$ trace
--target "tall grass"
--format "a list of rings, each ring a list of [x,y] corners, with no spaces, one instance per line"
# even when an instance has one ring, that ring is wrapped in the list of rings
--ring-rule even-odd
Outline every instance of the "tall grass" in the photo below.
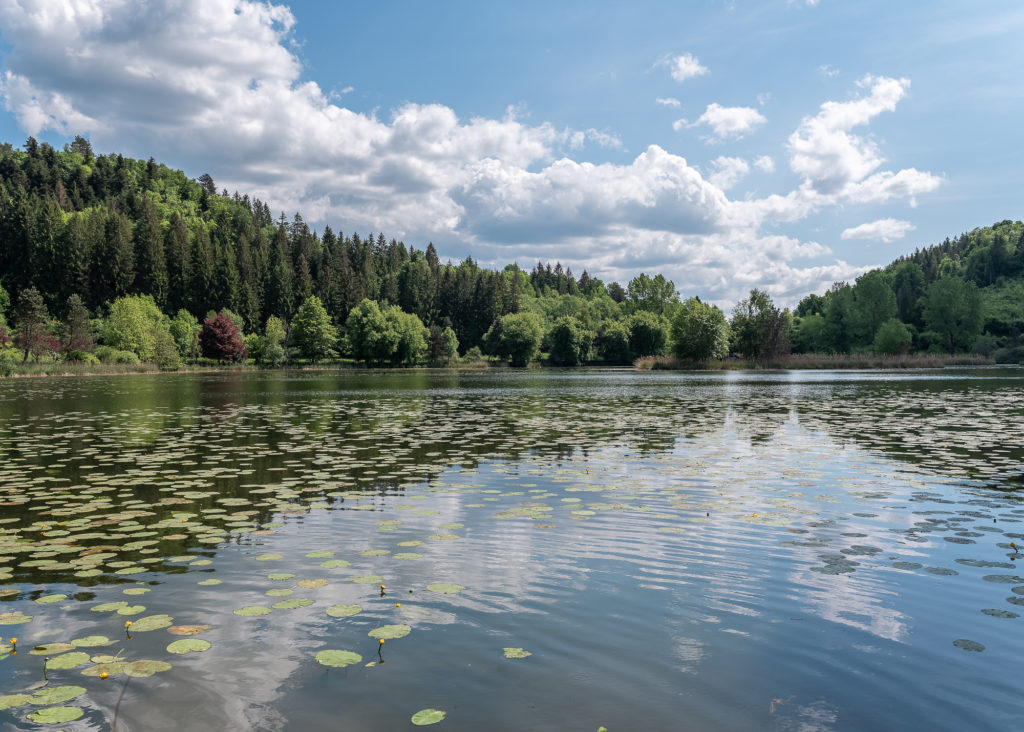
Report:
[[[967,354],[949,355],[928,353],[893,355],[851,354],[815,354],[792,354],[762,361],[742,360],[718,360],[700,363],[683,361],[669,356],[651,356],[636,360],[633,365],[640,370],[724,370],[757,369],[915,369],[942,368],[949,366],[964,366],[991,365],[995,363],[991,357]]]

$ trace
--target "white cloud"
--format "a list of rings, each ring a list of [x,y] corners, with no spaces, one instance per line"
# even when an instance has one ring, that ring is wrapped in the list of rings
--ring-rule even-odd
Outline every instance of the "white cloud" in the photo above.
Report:
[[[0,1],[0,24],[9,47],[0,89],[4,103],[30,135],[49,129],[64,135],[89,134],[95,149],[169,162],[195,175],[209,171],[220,186],[261,197],[276,211],[301,211],[309,223],[365,233],[381,231],[421,247],[430,239],[439,244],[442,256],[472,256],[490,266],[548,257],[608,279],[630,280],[641,269],[664,272],[685,291],[729,305],[752,286],[765,287],[784,304],[861,270],[835,259],[819,244],[763,231],[764,226],[796,221],[827,205],[885,200],[931,190],[940,179],[915,169],[879,171],[877,150],[847,132],[902,96],[903,82],[887,95],[872,88],[866,113],[828,102],[790,138],[791,163],[804,180],[797,190],[734,202],[724,192],[751,170],[748,160],[720,157],[707,178],[683,157],[652,145],[630,162],[596,164],[573,159],[591,143],[619,149],[622,141],[609,131],[561,129],[520,119],[511,107],[502,119],[462,118],[445,105],[411,103],[377,116],[347,109],[339,93],[328,93],[304,77],[290,34],[296,20],[284,6],[246,0],[152,0],[143,7],[130,0],[71,0],[60,4],[38,0]],[[699,119],[719,138],[740,136],[766,121],[756,110],[712,104]],[[694,57],[688,55],[672,60],[672,72],[707,73]],[[862,155],[851,162],[829,151],[836,140]],[[764,155],[752,165],[769,172],[774,164]],[[836,180],[838,194],[823,193]]]
[[[839,70],[831,66],[826,64],[818,67],[818,72],[823,76],[831,78],[837,76],[840,72]]]
[[[766,155],[755,158],[754,166],[766,173],[773,173],[775,169],[775,164],[772,157]]]
[[[685,53],[678,56],[665,55],[655,66],[667,66],[673,79],[678,82],[683,82],[689,79],[709,73],[708,68],[702,65],[696,57],[689,53]]]
[[[673,97],[665,97],[663,98],[656,98],[656,103],[662,106],[677,108],[681,107],[681,102],[677,99]]]
[[[857,239],[878,240],[887,243],[903,238],[907,232],[915,230],[915,226],[907,221],[890,218],[885,218],[843,230],[840,236],[843,240]]]
[[[720,156],[711,162],[715,170],[708,178],[710,182],[723,190],[727,190],[733,187],[749,173],[750,166],[743,158]]]
[[[701,117],[697,119],[694,125],[707,124],[712,130],[713,136],[719,140],[727,138],[739,138],[767,121],[767,119],[755,109],[748,107],[725,107],[715,103],[710,103]]]

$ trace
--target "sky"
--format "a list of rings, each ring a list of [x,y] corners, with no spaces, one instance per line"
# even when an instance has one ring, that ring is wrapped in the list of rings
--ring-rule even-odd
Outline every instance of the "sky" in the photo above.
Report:
[[[20,147],[29,135],[59,147],[81,133],[97,151],[158,160],[195,178],[209,172],[219,188],[257,196],[279,212],[348,234],[380,232],[421,249],[433,241],[443,259],[473,258],[488,267],[552,261],[623,285],[640,272],[665,274],[682,293],[729,307],[756,286],[785,306],[919,248],[997,221],[1021,218],[1024,158],[1019,132],[1024,114],[1024,7],[1014,0],[979,3],[806,0],[631,2],[486,3],[466,1],[254,2],[246,0],[0,0],[0,139]]]

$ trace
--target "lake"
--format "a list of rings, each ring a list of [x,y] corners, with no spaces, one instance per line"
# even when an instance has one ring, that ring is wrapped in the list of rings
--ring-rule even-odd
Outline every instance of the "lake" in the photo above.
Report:
[[[2,380],[0,391],[0,728],[82,730],[401,730],[436,721],[437,730],[999,730],[1024,729],[1020,689],[1024,667],[1024,515],[1024,370],[985,368],[914,372],[772,372],[676,373],[605,370],[207,373]]]

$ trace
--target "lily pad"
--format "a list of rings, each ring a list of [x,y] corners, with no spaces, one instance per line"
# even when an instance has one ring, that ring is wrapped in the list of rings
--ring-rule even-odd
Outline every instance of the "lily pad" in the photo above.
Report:
[[[10,625],[21,624],[29,622],[33,619],[33,616],[24,615],[19,611],[12,612],[0,613],[0,625]]]
[[[203,639],[193,638],[182,638],[171,643],[166,647],[168,652],[181,655],[193,652],[202,652],[207,650],[211,647],[211,643]]]
[[[329,607],[326,609],[327,614],[333,617],[348,617],[360,613],[362,610],[361,606],[353,604],[337,604]]]
[[[12,695],[0,696],[0,710],[3,710],[16,707],[21,706],[29,702],[32,697],[27,694],[14,694]]]
[[[403,637],[409,634],[412,630],[411,626],[400,624],[394,625],[387,625],[379,627],[369,631],[368,636],[381,639],[395,639]]]
[[[982,644],[972,640],[964,639],[957,639],[952,643],[957,647],[966,651],[981,652],[985,650],[985,646]]]
[[[276,581],[284,581],[292,579],[297,576],[293,573],[272,573],[268,575],[268,579]]]
[[[436,583],[427,586],[427,589],[438,594],[457,594],[466,589],[465,586],[449,583]]]
[[[89,661],[89,654],[79,651],[75,651],[50,658],[47,663],[47,669],[69,669],[83,664]]]
[[[376,584],[381,582],[383,578],[379,576],[375,575],[360,575],[362,576],[353,577],[351,581],[355,583],[366,584]]]
[[[115,602],[107,602],[96,605],[89,609],[94,612],[114,612],[128,606],[128,601],[117,601]]]
[[[331,559],[325,561],[320,564],[321,567],[327,569],[344,568],[350,566],[351,563],[345,560],[335,559]]]
[[[71,641],[71,646],[82,648],[88,648],[105,646],[114,642],[106,636],[95,635],[78,638]]]
[[[295,609],[312,605],[314,601],[308,598],[297,597],[279,601],[271,605],[275,609]]]
[[[148,660],[138,660],[124,664],[123,672],[130,677],[148,677],[160,672],[170,670],[171,664],[162,661]]]
[[[37,598],[34,602],[41,604],[49,604],[58,602],[67,598],[68,596],[65,594],[52,594]]]
[[[86,692],[84,687],[73,685],[49,687],[35,692],[29,701],[35,705],[46,705],[61,704],[72,699],[77,697]]]
[[[165,614],[148,616],[139,620],[135,621],[131,627],[131,632],[144,632],[169,627],[173,622],[173,618]]]
[[[53,655],[72,650],[75,647],[70,643],[49,643],[51,644],[46,644],[34,646],[29,652],[32,655]]]
[[[307,579],[299,580],[296,584],[300,587],[308,589],[315,589],[328,585],[328,580],[321,578],[316,579]]]
[[[122,590],[122,593],[128,595],[142,595],[147,593],[151,590],[148,588],[133,587]]]
[[[124,673],[127,663],[122,661],[109,660],[100,662],[95,665],[85,669],[81,672],[83,676],[92,677],[98,677],[105,673],[112,676]],[[99,657],[94,657],[94,661]]]
[[[125,605],[127,606],[118,609],[116,614],[123,615],[136,615],[140,613],[145,611],[145,606],[141,605]]]
[[[196,584],[204,586],[212,586],[221,584],[222,580],[210,578],[210,579],[201,580]]]
[[[507,647],[503,649],[505,658],[510,659],[517,659],[529,657],[532,653],[521,648],[515,647],[516,648]]]
[[[361,662],[363,658],[358,654],[350,651],[342,650],[325,650],[317,653],[315,658],[320,664],[331,667],[343,667]]]
[[[195,635],[201,633],[213,627],[209,625],[178,625],[176,626],[172,626],[167,629],[169,633],[182,636]]]
[[[29,714],[28,719],[39,724],[58,724],[73,721],[82,717],[84,713],[82,709],[77,707],[51,707],[38,710]]]
[[[320,550],[316,551],[310,552],[305,555],[308,558],[326,558],[334,556],[334,552],[327,550]]]
[[[283,555],[275,553],[265,553],[255,557],[255,561],[272,561],[284,559]]]
[[[411,722],[415,725],[420,726],[432,725],[441,721],[446,718],[446,712],[441,710],[433,709],[423,709],[414,714],[411,718]]]
[[[250,605],[234,610],[234,614],[241,616],[250,617],[270,614],[272,610],[266,606]]]
[[[401,552],[393,555],[393,559],[417,559],[425,557],[422,553],[408,552]]]
[[[278,588],[269,590],[265,593],[267,596],[278,597],[286,597],[294,594],[294,590],[290,588]]]

